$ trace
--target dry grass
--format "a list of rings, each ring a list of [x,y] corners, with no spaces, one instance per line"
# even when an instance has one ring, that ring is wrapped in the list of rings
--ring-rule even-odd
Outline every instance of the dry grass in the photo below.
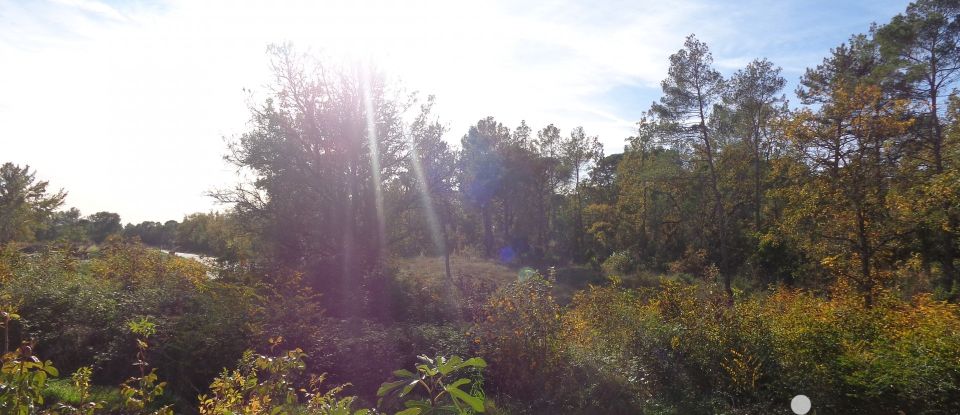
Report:
[[[517,280],[518,271],[497,263],[493,261],[461,256],[451,256],[451,271],[455,280],[466,278],[491,283],[497,286]],[[421,256],[419,257],[407,258],[396,260],[395,265],[401,277],[414,277],[430,281],[443,281],[445,275],[443,257],[431,257]]]
[[[478,285],[497,287],[518,280],[520,269],[509,267],[491,260],[464,256],[451,256],[451,269],[454,280],[461,287]],[[416,257],[399,259],[394,262],[399,279],[409,282],[415,282],[422,286],[440,287],[445,277],[443,257]],[[557,280],[553,290],[554,296],[560,304],[567,304],[575,292],[587,288],[589,284],[598,285],[606,284],[606,280],[596,270],[586,267],[577,266],[571,267],[557,268]]]

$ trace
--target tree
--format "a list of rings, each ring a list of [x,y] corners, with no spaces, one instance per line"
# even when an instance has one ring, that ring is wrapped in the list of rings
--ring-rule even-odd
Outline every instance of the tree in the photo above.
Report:
[[[786,81],[780,75],[781,69],[765,59],[751,61],[747,67],[736,72],[729,81],[729,89],[724,97],[724,102],[732,108],[736,125],[739,133],[749,147],[752,156],[754,195],[753,205],[754,213],[754,232],[761,232],[763,166],[775,141],[771,131],[772,121],[786,110],[786,98],[781,93]]]
[[[29,166],[21,167],[8,162],[0,166],[0,244],[5,244],[11,241],[30,241],[34,239],[37,231],[43,228],[46,220],[54,211],[63,204],[66,194],[63,189],[53,194],[48,194],[48,181],[36,181],[35,172],[31,172]]]
[[[515,129],[512,135],[512,141],[522,148],[527,149],[531,148],[534,144],[533,140],[531,136],[532,130],[527,124],[525,120],[521,120],[521,124]]]
[[[589,173],[589,177],[584,189],[587,193],[587,199],[592,203],[614,204],[616,202],[617,188],[617,171],[620,163],[624,157],[624,153],[616,153],[599,159]]]
[[[444,258],[445,272],[449,282],[453,282],[450,267],[451,242],[448,235],[448,227],[453,224],[456,206],[457,170],[457,156],[444,139],[447,129],[430,114],[435,99],[431,96],[421,108],[420,112],[408,129],[410,148],[405,161],[406,169],[400,176],[398,183],[401,187],[395,209],[390,209],[401,216],[409,212],[414,216],[404,221],[393,221],[402,227],[400,238],[414,238],[418,249],[429,245]]]
[[[138,237],[145,245],[167,249],[176,249],[175,245],[179,223],[173,219],[163,223],[151,221],[145,221],[139,224],[128,224],[124,227],[123,232],[124,237]],[[199,251],[190,251],[193,252],[201,252]]]
[[[638,125],[638,135],[629,139],[629,144],[617,169],[617,195],[616,206],[619,246],[623,249],[635,252],[644,265],[652,269],[663,270],[668,262],[679,260],[686,251],[693,250],[706,225],[700,221],[709,219],[697,214],[700,198],[704,197],[702,189],[690,185],[689,174],[684,168],[678,149],[661,147],[653,144],[656,135],[660,134],[657,123],[645,118]]]
[[[576,212],[575,251],[577,255],[582,255],[583,237],[584,232],[583,221],[583,204],[581,192],[581,172],[594,163],[603,158],[603,147],[596,136],[587,136],[583,127],[576,127],[571,132],[569,140],[563,143],[563,157],[573,173],[573,191],[576,202]]]
[[[543,230],[539,229],[543,222],[539,217],[543,214],[543,210],[538,210],[541,170],[544,166],[531,146],[529,127],[524,122],[508,137],[510,138],[499,145],[497,151],[502,162],[501,183],[496,193],[500,208],[500,227],[503,244],[502,259],[510,261],[517,260],[525,256],[530,258],[533,240],[535,245],[543,246]],[[539,252],[533,256],[539,257]]]
[[[796,114],[787,130],[787,136],[805,168],[799,171],[795,187],[787,186],[779,191],[789,200],[781,230],[802,238],[805,250],[836,274],[853,280],[864,295],[867,305],[872,303],[874,290],[883,282],[884,275],[881,270],[889,267],[897,243],[904,235],[903,229],[897,225],[897,212],[893,205],[891,177],[895,176],[897,155],[890,152],[890,142],[904,133],[912,122],[905,114],[905,102],[885,99],[877,85],[857,85],[851,94],[845,87],[834,88],[834,99],[822,106],[816,115],[807,109]]]
[[[327,294],[342,307],[330,307],[333,313],[354,315],[373,302],[368,295],[369,280],[378,276],[385,250],[387,214],[384,209],[383,183],[395,180],[401,168],[407,141],[403,133],[401,115],[409,101],[394,94],[380,74],[368,65],[326,62],[297,53],[291,46],[272,46],[270,50],[276,81],[273,96],[258,108],[252,109],[252,129],[231,144],[228,160],[252,176],[253,181],[215,194],[220,201],[233,204],[240,220],[256,238],[264,260],[279,266],[273,269],[291,269],[304,272],[306,281]]]
[[[900,90],[903,97],[910,100],[913,116],[917,121],[912,127],[914,139],[907,142],[905,155],[906,163],[913,171],[913,182],[922,184],[915,186],[918,196],[910,200],[917,202],[929,199],[929,189],[944,180],[949,173],[949,156],[946,142],[944,117],[947,109],[946,100],[951,88],[960,76],[960,2],[952,0],[921,0],[910,4],[905,13],[899,14],[874,32],[882,55],[902,81]],[[927,229],[919,236],[929,241],[922,244],[934,248],[924,250],[924,256],[940,263],[943,268],[942,286],[949,292],[960,275],[954,262],[960,255],[960,250],[954,241],[960,236],[953,230],[960,229],[960,217],[956,216],[948,198],[941,198],[940,204],[918,203],[914,207],[922,212],[920,220]],[[941,218],[946,220],[945,224],[939,223]]]
[[[885,59],[891,62],[906,84],[904,96],[915,102],[919,122],[915,126],[922,138],[918,143],[924,152],[914,154],[937,173],[944,172],[943,157],[944,126],[941,119],[946,109],[945,102],[947,89],[960,75],[960,3],[953,0],[920,0],[910,4],[904,14],[898,14],[887,24],[876,30],[876,38]]]
[[[482,244],[485,256],[490,257],[494,255],[494,228],[493,216],[495,207],[494,202],[501,185],[503,162],[498,151],[501,145],[510,139],[510,130],[492,117],[487,117],[471,127],[462,140],[461,167],[461,190],[464,194],[465,200],[480,214],[483,230]]]
[[[723,194],[721,190],[716,160],[719,149],[713,133],[709,127],[712,108],[714,103],[718,102],[726,88],[726,84],[720,73],[712,68],[713,57],[707,46],[692,34],[686,38],[683,49],[670,56],[670,64],[667,77],[662,83],[663,96],[658,103],[653,104],[652,111],[666,123],[667,141],[684,154],[690,154],[693,162],[705,164],[709,191],[713,198],[711,217],[716,221],[716,241],[719,246],[720,270],[724,277],[724,287],[729,297],[732,298],[731,275],[728,263],[726,209]]]
[[[95,243],[102,243],[108,236],[119,233],[123,230],[119,214],[111,212],[101,211],[86,217],[87,233],[88,237]]]
[[[37,233],[37,238],[46,241],[63,240],[77,243],[82,242],[87,240],[87,230],[81,218],[81,212],[75,208],[71,208],[67,210],[56,211],[51,214],[48,220],[48,224],[43,231]]]
[[[541,218],[541,223],[539,227],[541,249],[545,254],[556,237],[555,232],[558,227],[557,199],[562,187],[571,177],[571,170],[563,156],[563,141],[560,129],[553,124],[549,124],[538,132],[533,146],[537,156],[537,170],[539,174],[535,176],[538,198],[536,202],[538,210],[545,213]]]

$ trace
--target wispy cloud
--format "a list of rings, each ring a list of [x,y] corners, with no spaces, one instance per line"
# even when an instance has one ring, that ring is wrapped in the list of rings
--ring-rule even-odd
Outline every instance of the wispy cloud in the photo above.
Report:
[[[53,0],[54,2],[63,6],[75,8],[95,15],[101,18],[119,21],[125,20],[124,15],[108,4],[93,0]]]

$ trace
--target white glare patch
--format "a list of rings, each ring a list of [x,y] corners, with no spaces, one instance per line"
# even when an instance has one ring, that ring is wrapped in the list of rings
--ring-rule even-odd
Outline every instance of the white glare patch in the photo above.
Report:
[[[791,401],[791,407],[792,411],[796,414],[801,415],[807,414],[810,410],[812,405],[810,400],[807,396],[803,395],[796,395]]]

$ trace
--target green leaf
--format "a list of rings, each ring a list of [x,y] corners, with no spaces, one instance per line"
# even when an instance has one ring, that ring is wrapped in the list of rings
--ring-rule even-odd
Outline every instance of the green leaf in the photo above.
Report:
[[[465,378],[461,378],[456,381],[446,386],[446,388],[458,388],[463,385],[470,383],[470,379]]]
[[[405,407],[412,408],[429,409],[432,407],[430,401],[424,399],[420,400],[409,400],[403,403]]]
[[[407,381],[396,381],[390,382],[383,383],[377,391],[377,397],[381,397],[385,395],[398,387],[407,383]]]
[[[404,369],[400,369],[393,372],[393,375],[399,377],[406,377],[410,378],[415,376],[411,371]]]
[[[43,370],[51,376],[55,377],[59,377],[59,373],[57,369],[53,366],[52,367],[52,362],[48,361],[44,367]]]
[[[485,368],[487,365],[484,359],[478,357],[474,357],[467,360],[457,367],[459,368],[468,367]]]
[[[480,413],[484,412],[484,400],[481,398],[473,396],[462,390],[457,388],[448,387],[444,389],[453,397],[457,398],[471,406],[472,409]]]
[[[421,413],[422,409],[418,407],[412,407],[414,408],[409,408],[402,411],[396,413],[395,415],[417,415]]]
[[[416,380],[411,381],[405,386],[404,387],[398,396],[402,397],[410,393],[419,381],[419,379],[414,379]]]
[[[440,358],[440,363],[437,365],[438,369],[441,374],[446,375],[457,369],[462,362],[462,359],[458,356],[452,356],[449,360]]]

